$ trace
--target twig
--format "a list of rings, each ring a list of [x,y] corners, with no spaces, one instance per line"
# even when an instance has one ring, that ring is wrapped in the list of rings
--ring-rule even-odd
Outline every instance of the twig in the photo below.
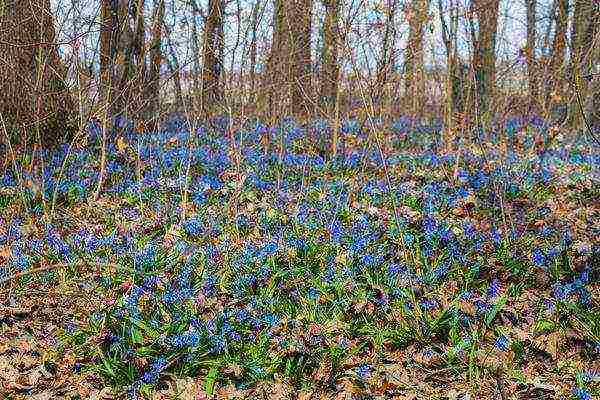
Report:
[[[116,264],[108,263],[98,263],[81,262],[77,263],[62,263],[50,265],[43,266],[41,267],[19,272],[11,276],[0,279],[0,284],[2,284],[19,278],[25,276],[47,271],[54,269],[60,268],[75,267],[90,266],[97,267],[111,267],[115,268],[118,266]]]
[[[21,315],[28,314],[33,310],[31,309],[21,308],[17,308],[2,306],[0,306],[0,312],[7,313],[10,315]]]
[[[580,90],[580,76],[576,75],[574,80],[571,82],[574,87],[578,106],[581,116],[583,119],[588,134],[596,143],[600,145],[600,141],[595,135],[592,128],[587,120],[582,102]],[[586,78],[594,75],[587,75]]]

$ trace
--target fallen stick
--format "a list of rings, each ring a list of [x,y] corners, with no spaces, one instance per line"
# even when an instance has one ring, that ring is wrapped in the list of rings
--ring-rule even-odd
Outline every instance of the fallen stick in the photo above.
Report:
[[[82,262],[78,263],[63,263],[43,266],[41,267],[19,272],[11,276],[0,279],[0,284],[3,284],[12,280],[17,279],[21,277],[29,275],[47,271],[59,268],[74,267],[90,266],[97,267],[111,267],[115,268],[118,266],[116,264],[108,263],[95,263]]]

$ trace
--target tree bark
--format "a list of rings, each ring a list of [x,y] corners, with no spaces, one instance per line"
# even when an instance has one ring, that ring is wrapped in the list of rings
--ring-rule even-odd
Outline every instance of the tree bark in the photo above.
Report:
[[[285,25],[287,19],[285,17],[286,10],[283,0],[273,0],[274,9],[272,23],[272,27],[271,46],[267,62],[266,72],[262,77],[263,82],[262,86],[265,91],[263,97],[267,103],[261,105],[267,117],[271,119],[287,111],[287,100],[289,91],[287,86],[288,80],[287,78],[288,72],[287,68],[289,55],[288,47],[289,35],[284,32],[289,32]]]
[[[191,26],[192,45],[191,45],[193,60],[193,73],[192,77],[193,81],[193,91],[194,95],[198,95],[200,92],[200,88],[199,77],[201,73],[200,60],[200,39],[197,25],[196,16],[199,15],[204,16],[202,9],[198,5],[195,0],[190,0],[190,4],[192,9],[193,18]]]
[[[417,115],[423,108],[423,98],[425,90],[424,61],[423,36],[423,29],[428,17],[429,0],[412,0],[410,5],[409,20],[409,35],[405,66],[405,91],[410,109],[413,115]]]
[[[323,37],[322,60],[320,84],[321,84],[320,93],[321,106],[327,112],[331,112],[336,101],[339,88],[339,69],[338,58],[339,38],[339,16],[340,0],[322,0],[325,7],[325,19],[323,29]]]
[[[55,28],[49,0],[22,0],[18,1],[4,0],[0,5],[0,52],[3,56],[0,72],[0,91],[2,95],[0,109],[4,123],[8,129],[15,136],[25,133],[20,139],[25,143],[32,133],[36,134],[32,137],[36,140],[38,126],[41,144],[47,146],[63,142],[64,138],[70,138],[75,131],[74,120],[76,110],[66,84],[66,69],[59,55],[55,41]]]
[[[574,5],[571,35],[570,39],[571,49],[570,77],[574,82],[579,97],[584,103],[584,109],[587,120],[593,126],[600,126],[600,75],[593,75],[600,72],[597,67],[600,63],[600,38],[598,37],[600,20],[600,4],[594,4],[587,0],[575,0]],[[570,114],[571,121],[578,126],[583,122],[577,99],[571,101]]]
[[[174,84],[174,91],[175,97],[173,105],[173,111],[176,112],[183,110],[183,92],[181,82],[181,73],[180,75],[181,68],[177,54],[175,50],[175,46],[172,41],[171,37],[172,33],[171,27],[168,26],[164,20],[165,35],[167,41],[167,45],[169,52],[170,59],[166,59],[171,73],[174,79],[173,86]]]
[[[258,19],[259,15],[260,5],[259,1],[255,1],[252,11],[251,22],[251,36],[249,52],[249,76],[250,94],[248,97],[251,103],[255,103],[257,95],[256,93],[257,85],[256,69],[257,57],[257,41]]]
[[[529,95],[532,100],[537,98],[538,92],[538,87],[537,76],[535,66],[535,52],[537,36],[537,0],[526,0],[527,16],[527,39],[525,52],[525,56],[527,64],[528,81]]]
[[[145,85],[147,69],[146,62],[145,30],[145,19],[144,14],[145,0],[137,0],[135,11],[135,24],[136,28],[133,40],[133,51],[135,58],[136,73],[134,86],[137,90],[136,97],[135,106],[143,119],[148,119],[145,111],[147,107],[143,90],[141,90]]]
[[[273,116],[281,116],[289,113],[297,117],[304,116],[311,107],[311,72],[312,68],[311,57],[311,39],[312,11],[313,5],[312,0],[299,0],[295,2],[288,2],[281,0],[274,0],[274,23],[271,50],[269,58],[266,78],[268,82],[269,113]]]
[[[472,17],[476,18],[478,23],[478,29],[475,29],[473,18],[470,19],[474,53],[473,51],[472,67],[475,76],[476,96],[476,104],[478,112],[481,114],[488,113],[490,105],[490,99],[495,91],[496,67],[496,47],[497,27],[499,8],[499,0],[473,0],[471,9]]]
[[[549,74],[546,81],[548,82],[545,95],[546,106],[550,106],[555,107],[557,104],[562,102],[561,95],[563,91],[562,85],[565,77],[564,70],[566,55],[567,22],[568,14],[568,0],[557,0],[554,7],[555,13],[554,17],[555,23],[555,31],[553,39],[552,50],[550,58],[550,67],[548,70]]]
[[[164,0],[155,0],[153,15],[153,28],[152,39],[150,49],[150,70],[148,76],[148,81],[146,86],[147,94],[145,97],[148,102],[148,115],[151,122],[151,129],[155,130],[159,117],[159,103],[160,73],[163,57],[161,50],[163,20],[164,22],[165,7]]]
[[[394,22],[397,6],[397,0],[388,0],[386,10],[387,15],[382,46],[382,53],[378,62],[375,89],[376,87],[375,96],[377,99],[384,91],[387,83],[390,71],[393,66],[393,53],[392,49],[395,43],[395,26]]]
[[[311,47],[311,41],[313,0],[296,0],[298,1],[288,3],[291,10],[287,15],[291,17],[288,22],[291,29],[291,35],[292,39],[291,44],[292,56],[290,68],[291,100],[292,115],[299,117],[306,115],[312,110],[312,86],[311,82],[312,74]]]
[[[580,60],[582,73],[583,77],[580,81],[582,86],[581,91],[585,99],[585,112],[587,121],[597,133],[600,131],[600,3],[597,2],[590,6],[588,16],[587,23],[584,30],[581,55]]]
[[[207,20],[205,24],[202,77],[202,92],[201,105],[204,115],[207,116],[209,110],[213,108],[223,100],[222,74],[223,66],[223,61],[222,56],[224,43],[223,32],[223,20],[224,4],[222,0],[210,0]]]
[[[441,1],[442,0],[438,0],[437,3],[442,31],[442,38],[445,45],[448,78],[446,95],[449,102],[449,113],[448,117],[452,118],[453,115],[462,113],[464,108],[464,104],[466,81],[467,76],[465,65],[459,58],[457,52],[458,26],[458,7],[453,3],[449,9],[449,19],[444,18],[445,11]],[[452,121],[447,121],[449,126]]]

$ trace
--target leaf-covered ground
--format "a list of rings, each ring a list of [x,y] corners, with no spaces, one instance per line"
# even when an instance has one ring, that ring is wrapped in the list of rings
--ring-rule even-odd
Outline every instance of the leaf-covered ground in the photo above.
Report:
[[[461,151],[445,152],[440,145],[440,126],[422,126],[406,117],[388,125],[348,120],[342,125],[340,154],[335,159],[323,159],[331,129],[323,120],[299,127],[290,120],[275,128],[220,119],[208,128],[189,128],[185,119],[174,115],[158,133],[136,132],[128,125],[108,149],[107,172],[99,199],[91,203],[99,176],[99,129],[94,124],[78,146],[8,158],[0,182],[0,390],[8,398],[107,398],[148,396],[156,398],[441,399],[505,399],[558,398],[589,399],[600,393],[600,246],[600,151],[585,136],[554,132],[540,119],[512,119],[456,145]]]

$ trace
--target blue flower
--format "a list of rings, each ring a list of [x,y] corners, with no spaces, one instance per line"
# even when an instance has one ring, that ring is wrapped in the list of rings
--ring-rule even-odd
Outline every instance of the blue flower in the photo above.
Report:
[[[186,220],[182,223],[184,231],[190,236],[199,236],[203,231],[203,226],[202,222],[198,217],[194,217]]]
[[[438,231],[438,227],[437,222],[436,220],[430,217],[425,217],[427,218],[424,218],[422,223],[424,232],[426,237],[432,237],[436,235]]]
[[[449,270],[449,266],[448,262],[445,262],[443,263],[435,269],[434,274],[437,280],[441,280],[445,277]]]
[[[318,290],[312,287],[310,288],[309,289],[307,295],[311,300],[318,300],[319,296],[319,294]]]
[[[591,395],[585,388],[579,387],[578,388],[574,388],[572,392],[575,397],[579,400],[592,400],[592,396]]]
[[[544,266],[546,263],[546,257],[543,252],[539,249],[535,249],[532,254],[532,261],[535,265],[540,266]]]
[[[371,366],[367,364],[362,364],[356,368],[356,372],[359,379],[363,380],[367,380],[371,373]]]
[[[493,228],[490,232],[490,237],[493,243],[497,245],[500,244],[501,240],[501,238],[500,234],[497,229]]]
[[[273,256],[277,251],[278,249],[278,243],[274,241],[270,241],[272,242],[267,243],[261,251],[260,250],[259,257]]]
[[[200,341],[200,337],[197,332],[193,331],[192,331],[178,335],[175,335],[169,339],[170,344],[175,348],[194,347],[199,345]]]
[[[475,300],[474,304],[476,308],[476,312],[479,316],[483,316],[484,315],[490,310],[491,306],[487,303],[481,300]]]
[[[405,233],[404,236],[404,241],[407,246],[411,246],[414,241],[414,236],[410,233]]]
[[[392,277],[398,276],[400,274],[406,272],[406,268],[402,265],[397,264],[393,263],[388,266],[388,275],[390,275]]]
[[[150,369],[143,374],[142,379],[143,383],[153,383],[157,381],[159,377],[161,371],[165,369],[167,365],[166,358],[160,357],[151,364]]]
[[[13,244],[12,249],[12,254],[13,258],[12,263],[19,271],[23,271],[27,269],[30,265],[30,261],[28,257],[23,253],[23,251],[20,246]]]
[[[202,287],[202,293],[207,297],[211,297],[215,295],[217,291],[217,286],[216,288],[217,280],[214,276],[210,276],[208,277],[207,277],[205,282],[203,286]]]
[[[425,310],[431,310],[436,308],[437,307],[437,303],[433,300],[427,299],[422,299],[420,303],[421,307]]]
[[[498,336],[495,342],[495,347],[502,351],[506,351],[509,349],[510,341],[505,335],[501,335],[499,336]]]
[[[474,238],[477,233],[477,231],[473,224],[466,222],[463,226],[465,237],[470,240]]]
[[[342,227],[339,221],[335,220],[331,225],[330,229],[330,233],[333,241],[336,243],[340,243],[342,235]]]
[[[460,294],[460,299],[463,300],[469,300],[473,298],[473,292],[471,291],[465,291]]]
[[[495,298],[498,294],[501,288],[501,284],[499,280],[496,278],[494,278],[491,283],[489,288],[488,289],[487,294],[489,298]]]
[[[16,181],[13,176],[11,172],[6,172],[2,177],[2,186],[7,187],[17,186],[16,185]]]

